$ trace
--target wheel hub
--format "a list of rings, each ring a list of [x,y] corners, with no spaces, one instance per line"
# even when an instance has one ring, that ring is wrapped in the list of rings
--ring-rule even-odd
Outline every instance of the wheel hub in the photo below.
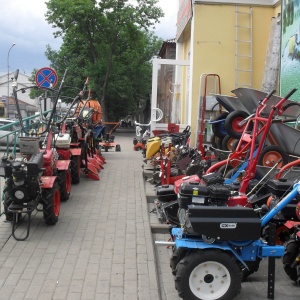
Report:
[[[207,283],[212,283],[214,279],[214,276],[211,274],[209,274],[204,277],[204,282]]]
[[[189,282],[190,288],[193,294],[200,299],[204,299],[208,300],[217,299],[223,296],[228,290],[230,286],[231,282],[231,277],[229,272],[227,268],[223,265],[217,262],[213,261],[209,261],[204,263],[203,263],[194,268],[190,275]]]

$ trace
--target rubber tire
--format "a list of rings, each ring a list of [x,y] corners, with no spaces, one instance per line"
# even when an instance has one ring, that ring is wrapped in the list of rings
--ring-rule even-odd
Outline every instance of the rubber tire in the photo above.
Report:
[[[228,172],[232,170],[233,169],[232,166],[228,165],[230,164],[226,165],[226,164],[222,166],[216,171],[218,172],[222,174],[222,175],[224,174],[223,178],[226,178]],[[226,172],[224,171],[226,170]],[[224,173],[225,172],[225,175]]]
[[[217,140],[218,138],[213,132],[210,138],[210,142],[212,147],[216,149],[217,149]]]
[[[300,250],[300,243],[294,239],[290,239],[286,244],[285,246],[285,250],[284,255],[282,258],[284,269],[286,273],[290,278],[292,280],[296,282],[298,278],[297,271],[297,270],[298,269],[290,267],[296,258]]]
[[[172,273],[175,277],[177,271],[177,267],[178,263],[182,260],[187,253],[187,249],[180,247],[181,248],[176,248],[173,252],[170,261],[170,268],[172,269]]]
[[[220,150],[222,149],[222,144],[223,138],[218,137],[214,134],[212,134],[210,141],[213,149]]]
[[[81,157],[78,155],[74,156],[72,156],[71,159],[70,170],[71,168],[71,176],[72,184],[78,184],[80,181],[80,175]]]
[[[217,148],[218,150],[222,150],[222,148],[223,136],[222,138],[218,137],[217,140]]]
[[[42,193],[42,199],[41,203],[43,204],[43,212],[45,223],[49,225],[54,225],[58,220],[59,213],[60,209],[60,192],[58,183],[55,181],[52,188],[50,189],[44,189]]]
[[[276,155],[276,157],[279,156],[281,156],[282,160],[283,161],[279,163],[276,168],[279,168],[283,166],[288,163],[288,155],[279,147],[275,145],[270,145],[272,146],[267,146],[264,148],[263,149],[259,156],[258,161],[258,165],[266,166],[267,167],[273,167],[273,163],[272,165],[267,165],[265,162],[268,153],[270,155],[273,151]],[[276,163],[278,160],[274,162]]]
[[[65,201],[69,200],[70,196],[71,188],[71,180],[72,182],[71,176],[71,172],[69,168],[68,170],[66,170],[58,171],[57,177],[60,190],[60,197],[61,201]]]
[[[8,208],[13,201],[13,199],[8,197],[7,193],[4,193],[3,208],[4,206],[4,213],[6,217],[6,221],[11,222],[13,221],[13,213],[8,211]],[[22,215],[20,212],[18,215],[18,219],[19,221]]]
[[[233,149],[233,144],[235,143],[236,139],[227,134],[223,139],[222,142],[222,150],[227,151],[231,151],[232,153]]]
[[[116,152],[120,152],[121,150],[121,146],[118,144],[117,143],[115,150]]]
[[[244,281],[252,274],[258,271],[261,260],[260,258],[257,258],[255,261],[247,262],[246,263],[248,267],[248,269],[243,269],[243,277],[242,281]]]
[[[185,300],[197,300],[201,299],[193,293],[190,287],[190,276],[193,271],[201,264],[210,263],[208,262],[221,264],[223,268],[227,270],[230,276],[230,284],[227,290],[224,294],[219,297],[213,299],[224,300],[231,300],[240,293],[241,289],[242,275],[242,271],[237,261],[233,256],[226,252],[218,249],[207,249],[203,250],[200,250],[196,252],[190,252],[179,262],[177,266],[177,270],[175,280],[175,286],[178,291],[179,297]],[[205,276],[209,279],[214,279],[212,275],[207,273]],[[210,281],[209,284],[210,284],[214,281]]]
[[[231,169],[227,171],[224,177],[224,178],[231,179],[232,176],[236,173],[237,169],[233,168],[235,169]]]
[[[228,135],[236,139],[240,139],[241,136],[247,123],[243,124],[245,125],[241,127],[238,127],[238,123],[245,119],[245,118],[249,117],[249,114],[247,112],[239,110],[237,110],[232,112],[226,117],[224,127]],[[253,126],[253,123],[248,126],[248,131],[252,130]]]
[[[220,114],[212,121],[216,121],[223,120],[224,118],[224,122],[212,123],[212,130],[214,134],[218,137],[222,138],[227,134],[225,128],[225,121],[228,115],[228,112],[224,112]]]

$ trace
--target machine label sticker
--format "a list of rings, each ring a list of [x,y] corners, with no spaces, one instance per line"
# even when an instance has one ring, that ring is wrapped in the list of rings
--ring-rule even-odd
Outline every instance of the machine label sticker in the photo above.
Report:
[[[221,223],[220,226],[221,229],[236,229],[237,225],[237,223]]]

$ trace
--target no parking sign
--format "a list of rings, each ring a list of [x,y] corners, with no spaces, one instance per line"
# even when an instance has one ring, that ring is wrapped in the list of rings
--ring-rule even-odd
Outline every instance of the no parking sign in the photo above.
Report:
[[[45,67],[46,68],[42,68],[36,72],[35,79],[36,85],[46,88],[53,88],[56,84],[58,80],[58,77],[56,72],[51,68]]]

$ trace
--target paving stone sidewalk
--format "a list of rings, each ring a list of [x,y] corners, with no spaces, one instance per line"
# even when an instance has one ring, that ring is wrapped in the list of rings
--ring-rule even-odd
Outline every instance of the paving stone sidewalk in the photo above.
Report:
[[[94,181],[83,176],[79,185],[73,185],[70,199],[62,204],[58,223],[54,226],[46,226],[42,219],[42,212],[37,212],[32,218],[30,235],[26,241],[16,241],[11,235],[11,225],[4,222],[4,215],[0,219],[0,300],[29,299],[75,300],[77,299],[156,300],[160,299],[156,273],[153,244],[142,175],[142,154],[134,151],[132,141],[135,133],[122,132],[116,134],[115,141],[121,145],[121,152],[109,151],[104,153],[107,162],[100,174],[100,181]],[[19,235],[25,227],[23,223],[18,230]]]
[[[143,181],[142,170],[143,159],[141,153],[133,151],[133,142],[134,133],[127,130],[117,130],[115,141],[121,145],[121,152],[110,151],[103,153],[107,162],[100,174],[100,181],[94,181],[82,176],[80,184],[72,186],[71,196],[69,200],[62,203],[59,221],[55,226],[46,226],[42,219],[42,213],[38,212],[32,217],[30,237],[25,241],[15,241],[11,235],[11,224],[4,222],[4,216],[0,217],[0,300],[36,299],[45,300],[75,300],[79,299],[90,300],[98,299],[105,300],[180,300],[174,286],[174,280],[169,264],[172,249],[154,246],[154,240],[168,240],[168,234],[151,234],[151,225],[157,223],[156,215],[149,213],[151,206],[146,197],[154,195],[154,187]],[[242,282],[242,291],[236,300],[248,300],[267,299],[267,260],[263,261],[258,272],[250,276],[247,282]],[[275,299],[295,300],[300,298],[300,288],[288,279],[278,258],[276,265]],[[25,229],[25,223],[18,230],[19,235]],[[0,188],[3,189],[3,181]]]

